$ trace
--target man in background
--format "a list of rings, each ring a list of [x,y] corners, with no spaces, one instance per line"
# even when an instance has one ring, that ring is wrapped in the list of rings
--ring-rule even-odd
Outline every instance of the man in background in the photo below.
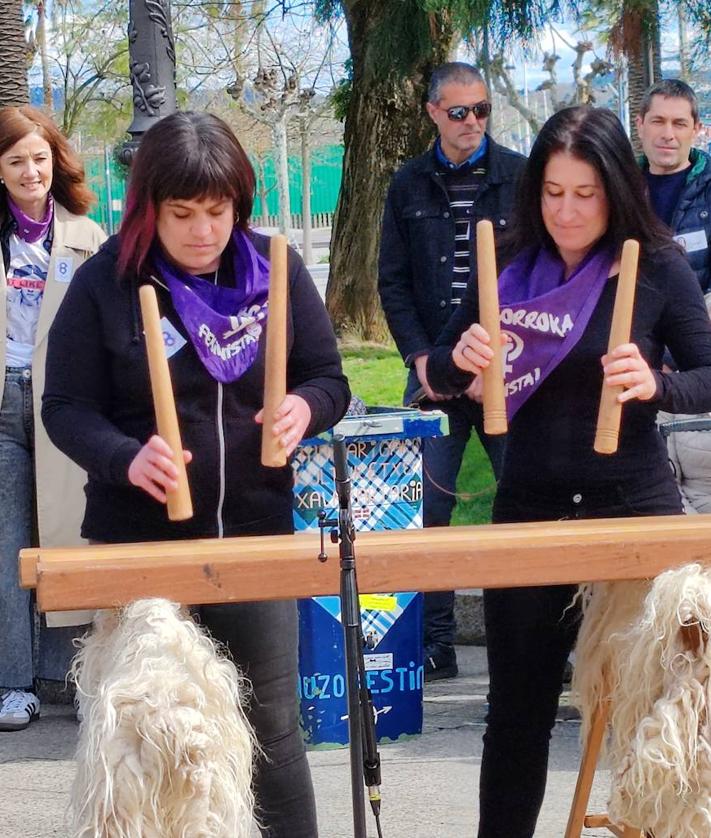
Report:
[[[636,125],[644,153],[642,165],[648,184],[651,203],[656,213],[673,231],[676,239],[684,248],[704,293],[711,291],[711,250],[708,243],[711,238],[711,157],[705,152],[692,146],[701,126],[697,99],[691,87],[681,80],[668,79],[655,83],[645,93]]]
[[[487,87],[479,71],[469,64],[454,62],[442,65],[431,74],[426,111],[438,129],[437,140],[426,153],[407,162],[392,178],[385,206],[379,264],[379,293],[390,331],[409,371],[404,404],[427,402],[449,414],[450,436],[424,440],[424,526],[448,526],[455,504],[456,479],[472,429],[476,429],[498,477],[503,450],[503,439],[483,436],[483,412],[472,391],[446,401],[429,386],[426,374],[427,357],[470,283],[476,283],[475,224],[484,217],[491,220],[497,233],[505,230],[514,204],[516,183],[526,158],[497,144],[486,132],[491,107]],[[425,593],[425,679],[432,680],[456,676],[458,671],[454,646],[454,592]]]

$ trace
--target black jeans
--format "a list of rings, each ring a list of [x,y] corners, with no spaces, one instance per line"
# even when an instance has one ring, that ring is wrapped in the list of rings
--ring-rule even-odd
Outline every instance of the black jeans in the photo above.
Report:
[[[295,601],[270,601],[266,602],[202,606],[198,609],[200,621],[218,641],[226,644],[235,662],[250,680],[253,691],[247,714],[265,755],[257,762],[254,783],[257,806],[256,815],[260,822],[262,835],[269,838],[315,838],[318,834],[314,796],[310,773],[299,726],[297,692],[297,651],[298,623]]]
[[[505,438],[501,436],[486,436],[483,431],[483,407],[465,397],[450,402],[436,403],[434,407],[447,411],[449,419],[449,436],[423,439],[423,523],[425,527],[448,526],[456,503],[456,483],[465,450],[473,429],[477,433],[491,462],[495,477],[499,476],[503,455]],[[438,591],[424,593],[424,641],[426,646],[435,643],[453,644],[456,628],[454,616],[454,591]]]
[[[485,621],[490,682],[488,715],[481,769],[479,838],[532,838],[545,790],[550,736],[554,725],[565,664],[576,638],[580,615],[577,608],[568,608],[576,590],[576,586],[548,586],[544,587],[485,590],[484,595]],[[580,518],[624,517],[639,515],[681,514],[682,509],[678,491],[669,473],[651,485],[631,487],[610,486],[591,493],[584,488],[545,496],[540,492],[500,491],[494,505],[494,523],[505,523]]]

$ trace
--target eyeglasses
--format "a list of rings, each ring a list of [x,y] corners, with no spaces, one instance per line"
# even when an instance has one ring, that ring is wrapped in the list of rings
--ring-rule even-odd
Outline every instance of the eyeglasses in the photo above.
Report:
[[[470,112],[473,114],[476,119],[484,119],[490,116],[492,109],[491,103],[483,101],[470,106],[455,106],[445,109],[449,120],[452,121],[464,121]]]

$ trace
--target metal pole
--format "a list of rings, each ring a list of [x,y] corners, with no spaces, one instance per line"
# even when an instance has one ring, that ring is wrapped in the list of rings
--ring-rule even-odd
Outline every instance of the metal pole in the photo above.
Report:
[[[346,448],[341,436],[334,439],[335,482],[339,505],[339,518],[341,583],[340,587],[342,620],[345,645],[349,740],[354,838],[366,838],[365,799],[363,776],[363,737],[361,716],[359,670],[358,659],[362,651],[362,628],[357,587],[353,544],[354,532],[350,506],[350,479],[348,473]]]
[[[124,144],[119,156],[123,163],[129,165],[144,133],[161,118],[175,112],[177,108],[175,82],[175,50],[171,26],[170,0],[129,0],[129,25],[128,30],[130,75],[133,91],[133,119],[128,129],[131,139]]]
[[[527,73],[527,64],[525,60],[523,62],[523,76],[524,100],[527,110],[529,107],[529,97]],[[530,152],[531,146],[531,131],[530,124],[526,118],[525,123],[525,153],[527,156]]]
[[[114,231],[113,212],[112,178],[111,175],[111,162],[107,145],[104,143],[104,162],[105,180],[107,200],[107,229],[109,235],[113,235]]]

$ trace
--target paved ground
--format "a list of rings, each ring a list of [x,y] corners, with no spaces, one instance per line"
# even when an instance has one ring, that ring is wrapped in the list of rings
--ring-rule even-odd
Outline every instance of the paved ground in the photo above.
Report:
[[[476,800],[487,681],[483,650],[479,647],[459,647],[460,677],[426,686],[424,733],[415,739],[382,747],[383,801],[382,825],[384,838],[467,838],[475,836]],[[69,706],[43,706],[42,719],[20,733],[0,733],[0,838],[71,838],[66,827],[66,804],[74,770],[73,756],[78,728]],[[577,773],[579,724],[563,706],[553,738],[548,790],[536,838],[562,838]],[[309,754],[318,801],[321,838],[350,838],[352,834],[348,753],[344,750],[324,752],[316,751]],[[592,811],[604,811],[606,776],[601,772],[596,779]],[[586,838],[610,835],[604,830],[585,831]],[[369,817],[368,838],[376,838],[375,826]]]
[[[309,271],[322,298],[325,300],[326,287],[328,279],[329,269],[329,265],[321,263],[309,266]]]
[[[331,235],[331,227],[327,228],[317,228],[312,231],[312,261],[307,267],[321,295],[324,300],[329,269],[328,259]],[[289,238],[290,243],[301,251],[303,233],[302,229],[294,229],[290,231]],[[258,231],[270,235],[278,234],[278,228],[269,228],[257,227]]]

